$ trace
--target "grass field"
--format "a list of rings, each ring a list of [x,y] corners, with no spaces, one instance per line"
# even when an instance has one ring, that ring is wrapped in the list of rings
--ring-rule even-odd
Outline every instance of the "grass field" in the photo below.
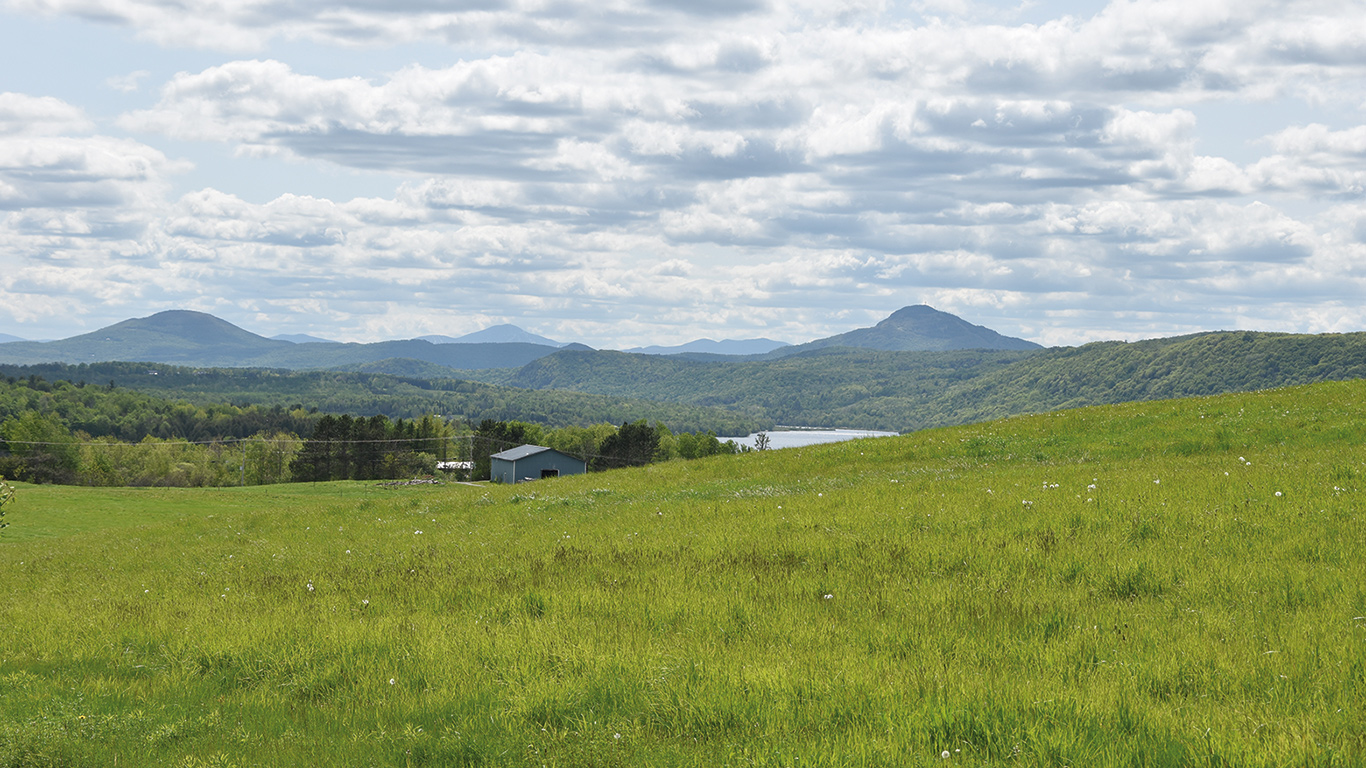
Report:
[[[1366,764],[1366,524],[1360,489],[1366,468],[1366,381],[1240,395],[1078,410],[904,436],[693,461],[509,487],[328,485],[167,491],[19,486],[0,548],[0,766],[812,765],[1351,766]]]

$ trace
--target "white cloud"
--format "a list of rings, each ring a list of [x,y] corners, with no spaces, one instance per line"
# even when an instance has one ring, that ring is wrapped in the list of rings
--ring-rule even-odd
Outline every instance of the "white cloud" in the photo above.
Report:
[[[125,93],[132,93],[138,91],[142,80],[150,76],[150,72],[146,70],[138,70],[127,74],[112,76],[106,79],[106,84],[114,90]]]
[[[69,134],[83,134],[93,130],[93,124],[79,108],[52,97],[36,97],[20,93],[4,92],[0,94],[0,136],[12,137],[21,136],[47,136]]]
[[[875,315],[918,300],[985,313],[1050,340],[1083,338],[1082,323],[1105,333],[1163,332],[1245,321],[1323,323],[1309,307],[1361,288],[1361,227],[1350,218],[1366,188],[1366,128],[1352,125],[1366,99],[1365,7],[1322,2],[1117,0],[1094,14],[1018,24],[1020,9],[934,0],[905,18],[884,2],[544,2],[524,0],[378,4],[366,0],[221,3],[208,0],[8,0],[10,12],[65,14],[123,26],[164,45],[252,51],[262,57],[186,69],[158,86],[154,103],[102,126],[78,106],[47,97],[0,93],[0,254],[13,277],[4,289],[56,314],[97,311],[60,297],[97,296],[102,320],[192,301],[260,316],[306,308],[333,328],[288,328],[354,337],[438,320],[445,333],[494,317],[533,324],[551,335],[594,333],[619,345],[653,342],[653,324],[720,338],[707,317],[772,328],[795,339],[844,329],[842,308]],[[184,167],[161,137],[274,162],[288,190],[288,170],[304,163],[388,173],[395,191],[348,201],[295,193],[258,203],[207,185],[171,200],[168,178]],[[1342,118],[1340,126],[1285,117],[1261,144],[1266,156],[1241,164],[1221,155],[1196,116],[1204,103],[1259,104],[1271,99],[1305,99]],[[336,63],[410,45],[450,46],[448,57],[394,68]],[[332,59],[322,71],[291,55],[296,45],[316,46]],[[150,77],[140,70],[107,82],[130,93]],[[1268,303],[1267,292],[1278,283],[1301,298]]]

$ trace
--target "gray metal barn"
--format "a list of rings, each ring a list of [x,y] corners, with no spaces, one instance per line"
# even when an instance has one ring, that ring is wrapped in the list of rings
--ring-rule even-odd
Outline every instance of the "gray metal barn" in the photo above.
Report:
[[[587,472],[586,462],[582,460],[547,447],[531,445],[522,445],[490,456],[491,479],[495,482],[514,483],[563,475],[582,474]]]

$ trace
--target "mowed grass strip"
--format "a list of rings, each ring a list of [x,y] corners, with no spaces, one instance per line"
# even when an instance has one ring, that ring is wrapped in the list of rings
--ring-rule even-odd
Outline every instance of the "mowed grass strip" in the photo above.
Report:
[[[0,545],[0,765],[1014,765],[1359,765],[1366,761],[1366,541],[1359,485],[1366,465],[1366,385],[1354,381],[1244,395],[1077,410],[905,436],[665,465],[516,486],[383,488],[351,484],[167,492],[22,486]]]

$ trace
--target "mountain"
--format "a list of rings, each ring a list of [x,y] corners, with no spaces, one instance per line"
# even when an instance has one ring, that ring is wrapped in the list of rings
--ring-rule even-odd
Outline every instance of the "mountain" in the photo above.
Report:
[[[417,338],[437,344],[462,343],[468,344],[483,343],[520,343],[535,344],[554,347],[564,347],[565,343],[556,341],[531,333],[511,324],[501,324],[459,337],[452,337],[441,335],[428,335]]]
[[[216,364],[229,365],[230,361],[255,357],[295,346],[288,342],[272,340],[244,330],[209,314],[184,310],[169,310],[148,317],[127,320],[90,333],[50,342],[17,342],[0,347],[0,361],[18,363],[57,362],[99,362],[111,360],[199,364],[208,356]]]
[[[705,338],[674,346],[652,346],[632,348],[623,351],[632,353],[658,355],[691,354],[736,355],[761,355],[789,346],[789,343],[763,338],[737,340],[727,339],[720,342]]]
[[[16,342],[25,341],[27,340],[20,337],[14,336],[8,334],[0,333],[0,343]]]
[[[555,352],[557,348],[541,344],[510,342],[432,344],[422,340],[387,341],[368,344],[350,343],[297,343],[262,337],[208,314],[184,310],[170,310],[149,317],[127,320],[91,333],[53,342],[16,342],[0,346],[0,363],[26,365],[51,362],[80,363],[115,361],[150,362],[209,367],[262,367],[292,369],[322,369],[357,366],[400,357],[455,369],[518,368],[542,356]]]
[[[1041,345],[1022,339],[1005,336],[985,327],[971,324],[954,315],[937,310],[925,305],[915,305],[902,308],[873,327],[858,329],[841,334],[777,350],[771,353],[769,357],[783,357],[811,350],[835,347],[849,347],[893,351],[942,351],[972,349],[986,349],[1019,351],[1043,349]]]
[[[270,338],[276,340],[287,341],[293,343],[339,343],[333,340],[325,339],[305,334],[279,334]]]

